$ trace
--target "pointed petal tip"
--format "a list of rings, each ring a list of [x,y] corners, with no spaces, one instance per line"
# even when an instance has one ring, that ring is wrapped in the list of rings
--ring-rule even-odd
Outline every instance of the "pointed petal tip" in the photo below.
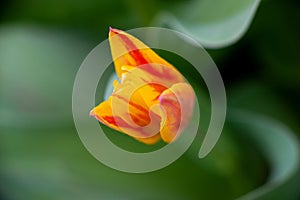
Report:
[[[95,117],[96,115],[96,114],[94,110],[95,109],[92,109],[89,114],[90,117]]]
[[[121,33],[121,30],[116,29],[111,27],[109,27],[109,36],[111,36]]]

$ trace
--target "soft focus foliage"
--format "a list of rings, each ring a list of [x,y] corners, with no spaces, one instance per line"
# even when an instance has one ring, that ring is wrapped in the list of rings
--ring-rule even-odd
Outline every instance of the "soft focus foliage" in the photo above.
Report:
[[[260,0],[245,0],[241,1],[237,0],[228,0],[224,1],[216,0],[203,0],[199,1],[192,1],[187,3],[183,3],[168,12],[168,11],[161,12],[156,18],[156,23],[167,26],[168,27],[177,29],[190,35],[197,39],[204,46],[210,48],[218,48],[230,45],[240,39],[247,29],[250,24],[253,17],[260,2]]]
[[[300,60],[298,52],[300,30],[298,23],[300,19],[299,2],[295,0],[281,1],[261,1],[256,14],[255,9],[260,1],[216,0],[182,0],[178,1],[164,0],[141,1],[137,0],[98,1],[94,0],[82,1],[34,0],[6,1],[1,2],[0,11],[0,199],[151,199],[233,199],[248,194],[250,199],[299,199],[297,168],[299,164],[297,150],[300,133],[300,95]],[[181,30],[192,35],[208,47],[223,47],[230,44],[227,48],[208,50],[221,72],[227,89],[228,103],[228,117],[223,134],[217,145],[209,156],[201,160],[196,157],[201,143],[196,141],[184,156],[167,168],[147,174],[126,174],[111,169],[101,164],[90,155],[80,141],[72,121],[71,103],[72,87],[76,72],[88,52],[101,41],[106,39],[109,26],[126,29],[157,24]],[[201,128],[198,140],[201,140],[209,118],[209,102],[205,86],[193,85],[194,80],[201,78],[193,73],[191,66],[184,59],[164,51],[156,51],[163,57],[170,61],[189,81],[194,88],[201,105]],[[125,135],[121,135],[103,126],[111,140],[120,146],[133,151],[142,152],[151,150],[144,145]],[[291,133],[275,121],[265,119],[272,118],[283,123],[295,133]]]

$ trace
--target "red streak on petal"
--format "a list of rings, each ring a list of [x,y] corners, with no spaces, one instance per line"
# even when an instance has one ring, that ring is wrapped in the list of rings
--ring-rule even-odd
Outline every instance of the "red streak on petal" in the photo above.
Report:
[[[120,33],[122,31],[111,27],[109,27],[109,35],[112,36]]]
[[[148,83],[149,86],[153,88],[153,89],[159,93],[161,93],[166,89],[168,89],[164,86],[156,83]]]
[[[175,78],[177,81],[179,77],[174,77],[176,76],[181,76],[179,72],[175,71],[175,69],[170,69],[170,67],[166,66],[157,67],[152,65],[145,65],[141,67],[141,69],[152,75],[157,77],[161,79],[175,80],[173,79]]]
[[[142,53],[141,54],[141,50],[137,48],[135,44],[125,35],[121,34],[119,34],[120,39],[125,43],[125,46],[129,53],[131,57],[135,60],[136,64],[136,66],[143,65],[143,64],[147,64],[148,62],[144,57]],[[114,31],[114,33],[118,33]]]
[[[134,107],[142,112],[147,113],[148,115],[148,110],[143,107],[140,105],[131,101],[127,100],[126,98],[119,95],[114,94],[112,95],[126,102],[127,104],[128,102],[131,106],[135,106]]]
[[[118,127],[129,128],[131,128],[131,126],[130,126],[121,118],[117,116],[103,116],[102,118],[104,119],[102,120],[101,121],[105,120],[103,121],[105,121],[109,124],[111,124]]]
[[[147,136],[150,134],[145,132],[144,132],[142,128],[143,127],[133,127],[131,126],[127,123],[121,118],[117,116],[103,116],[103,120],[99,120],[103,122],[104,121],[110,124],[112,124],[117,127],[121,128],[121,132],[122,130],[122,128],[127,128],[133,130],[135,130],[135,132],[139,132],[140,134],[140,136]],[[106,124],[105,122],[104,124]]]
[[[107,123],[112,124],[116,126],[118,126],[113,116],[103,116],[103,121],[104,119]]]
[[[136,116],[132,114],[130,114],[131,117],[135,124],[139,125],[140,126],[144,126],[148,125],[150,121],[150,117],[148,116],[146,116],[142,114],[137,114],[137,116]]]

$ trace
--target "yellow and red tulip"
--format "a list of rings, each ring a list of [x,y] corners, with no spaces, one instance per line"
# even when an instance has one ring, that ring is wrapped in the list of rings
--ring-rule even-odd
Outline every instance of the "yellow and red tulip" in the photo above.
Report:
[[[121,81],[115,80],[113,92],[109,98],[91,110],[90,115],[93,116],[102,123],[114,129],[124,133],[138,140],[148,144],[153,144],[161,139],[168,143],[173,141],[182,131],[187,125],[191,117],[193,110],[195,98],[194,91],[177,69],[158,55],[141,41],[126,32],[119,30],[110,28],[109,37],[111,52],[114,62],[116,72]]]

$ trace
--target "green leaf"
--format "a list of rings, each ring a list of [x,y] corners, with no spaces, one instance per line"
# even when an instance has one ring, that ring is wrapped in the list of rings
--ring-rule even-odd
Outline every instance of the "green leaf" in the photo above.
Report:
[[[261,82],[257,81],[249,81],[240,83],[234,87],[228,89],[227,93],[228,95],[228,102],[229,106],[241,109],[259,113],[264,115],[269,116],[280,121],[285,124],[293,130],[297,132],[300,131],[300,126],[297,117],[297,112],[295,112],[295,108],[285,99],[277,93],[272,88]]]
[[[89,49],[90,42],[79,37],[75,37],[71,34],[65,32],[36,27],[34,26],[16,25],[14,26],[4,26],[0,27],[0,95],[0,117],[1,119],[0,126],[5,127],[44,126],[56,126],[72,120],[71,111],[71,98],[73,83],[76,72]]]
[[[282,124],[266,117],[253,113],[248,113],[244,111],[231,109],[231,113],[229,115],[230,123],[234,131],[243,135],[250,142],[254,144],[254,148],[259,148],[266,159],[269,166],[268,179],[266,183],[262,186],[239,198],[239,200],[246,200],[255,199],[259,200],[276,199],[298,199],[299,195],[298,189],[300,173],[300,148],[298,140],[290,130]]]
[[[228,125],[232,128],[230,133],[226,128],[221,139],[209,156],[204,159],[198,159],[197,152],[191,149],[186,154],[171,165],[158,171],[144,174],[132,174],[119,172],[103,165],[93,158],[85,149],[73,129],[40,130],[25,130],[25,132],[7,131],[1,132],[1,143],[0,187],[4,191],[3,196],[15,199],[104,199],[197,199],[233,199],[252,190],[244,199],[254,199],[268,196],[281,195],[282,199],[290,199],[295,196],[297,184],[291,180],[299,166],[299,147],[294,138],[285,127],[278,123],[257,115],[251,115],[241,111],[239,115],[231,116]],[[270,167],[271,177],[265,182],[266,161]],[[261,153],[266,158],[262,160]],[[263,182],[264,186],[258,187]]]
[[[22,133],[10,130],[0,133],[1,141],[0,188],[4,190],[4,197],[11,197],[15,199],[82,199],[176,199],[199,199],[199,197],[206,199],[231,199],[258,186],[257,182],[258,176],[249,177],[249,173],[256,173],[252,168],[246,172],[243,166],[249,163],[241,163],[241,155],[239,151],[245,151],[245,145],[241,145],[237,141],[226,134],[210,155],[205,159],[198,159],[198,151],[188,153],[166,168],[154,172],[142,174],[133,174],[120,172],[105,166],[91,156],[80,141],[74,129],[57,129],[55,130],[26,130]],[[258,154],[248,153],[249,158],[257,157]],[[119,142],[130,144],[128,140],[123,140]],[[261,168],[263,162],[257,162]]]
[[[254,24],[255,28],[249,32],[251,49],[262,67],[263,79],[272,84],[277,88],[285,91],[290,90],[289,93],[295,93],[292,98],[294,98],[297,92],[299,94],[300,83],[299,79],[300,75],[300,65],[299,52],[300,36],[299,21],[300,17],[299,8],[299,1],[293,1],[289,2],[283,1],[267,2],[262,5],[259,13],[258,13]],[[268,15],[264,14],[268,12]]]
[[[220,48],[232,44],[242,37],[247,30],[251,22],[259,4],[260,0],[218,0],[195,0],[188,3],[183,4],[170,11],[161,12],[154,21],[155,24],[162,25],[184,32],[196,38],[204,47],[211,48]]]

